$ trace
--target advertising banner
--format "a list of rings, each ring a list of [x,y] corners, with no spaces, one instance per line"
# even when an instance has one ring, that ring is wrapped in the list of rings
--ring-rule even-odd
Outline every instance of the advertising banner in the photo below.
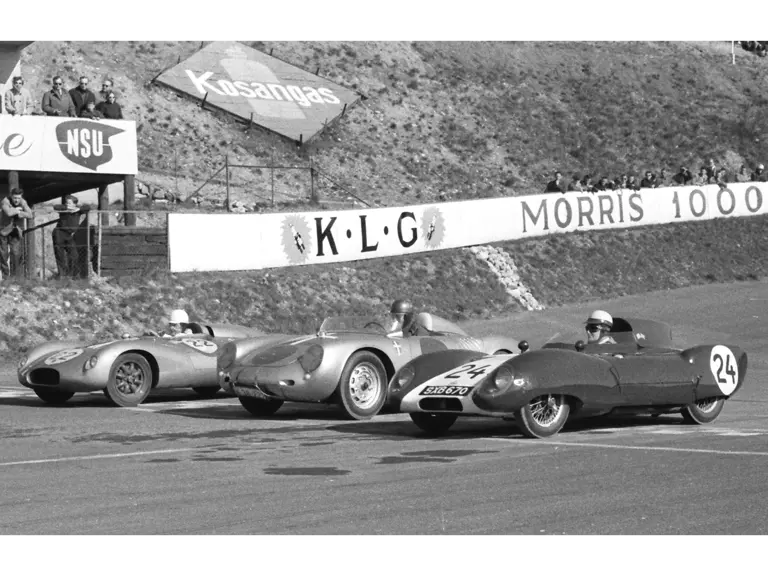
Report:
[[[135,122],[119,120],[91,120],[80,118],[64,118],[40,116],[15,116],[5,115],[0,117],[0,170],[114,174],[136,174],[138,170],[137,147]]]
[[[328,123],[341,114],[345,106],[350,107],[359,99],[359,95],[353,91],[238,42],[221,41],[211,43],[182,62],[161,74],[156,81],[174,89],[245,119],[296,141],[307,141]]]
[[[718,185],[588,193],[547,194],[391,208],[282,214],[169,214],[168,227],[171,271],[251,270],[276,267],[349,261],[484,244],[560,233],[611,229],[728,217],[741,217],[768,213],[768,203],[764,197],[768,187],[767,183],[738,183],[721,189]]]

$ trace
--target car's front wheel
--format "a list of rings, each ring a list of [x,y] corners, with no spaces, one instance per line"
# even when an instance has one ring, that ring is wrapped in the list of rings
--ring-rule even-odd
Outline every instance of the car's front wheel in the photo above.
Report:
[[[563,395],[543,395],[533,399],[526,405],[514,412],[515,420],[523,435],[533,438],[546,438],[556,434],[564,427],[570,412],[570,407]]]
[[[61,405],[67,402],[74,394],[74,392],[56,389],[40,387],[35,387],[33,389],[37,396],[47,404],[57,405]]]
[[[413,422],[422,430],[432,435],[441,435],[448,431],[458,418],[458,414],[442,413],[414,412],[409,414]]]
[[[217,386],[192,387],[196,394],[202,398],[209,399],[215,397],[221,387]]]
[[[153,373],[148,361],[142,355],[134,353],[128,353],[118,356],[111,369],[107,386],[104,391],[106,396],[116,405],[122,407],[133,407],[142,403],[150,393],[152,385]]]
[[[340,377],[338,392],[340,403],[347,416],[352,419],[360,420],[369,419],[380,411],[386,399],[386,392],[387,380],[386,371],[380,359],[373,353],[366,351],[358,351],[349,358]]]
[[[241,404],[248,412],[254,416],[261,417],[271,416],[277,412],[284,402],[281,400],[265,400],[249,397],[238,397]]]
[[[687,423],[694,424],[706,424],[712,422],[718,417],[724,406],[725,398],[708,398],[685,406],[681,411],[683,418]]]

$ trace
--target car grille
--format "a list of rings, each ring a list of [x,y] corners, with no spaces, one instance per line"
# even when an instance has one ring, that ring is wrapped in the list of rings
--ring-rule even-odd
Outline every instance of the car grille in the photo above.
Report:
[[[31,371],[29,375],[29,380],[32,385],[44,385],[55,386],[59,385],[59,373],[57,370],[50,368],[39,368]]]
[[[461,401],[457,398],[426,398],[419,401],[419,406],[421,410],[428,411],[463,412],[463,407]]]

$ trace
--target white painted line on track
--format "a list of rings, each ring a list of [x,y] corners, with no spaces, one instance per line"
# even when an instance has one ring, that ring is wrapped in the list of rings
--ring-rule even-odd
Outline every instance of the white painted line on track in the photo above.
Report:
[[[39,464],[64,462],[71,461],[80,461],[142,456],[151,455],[188,452],[202,449],[199,447],[189,448],[170,449],[122,453],[102,454],[44,459],[6,462],[1,462],[0,467],[5,467],[9,466]]]
[[[510,443],[524,444],[528,446],[539,445],[570,446],[629,450],[644,451],[658,451],[688,453],[702,453],[707,454],[730,455],[768,456],[768,452],[706,449],[684,448],[680,448],[657,446],[636,446],[598,443],[576,442],[569,442],[565,441],[561,442],[544,440],[533,440],[491,437],[487,440],[491,440]]]

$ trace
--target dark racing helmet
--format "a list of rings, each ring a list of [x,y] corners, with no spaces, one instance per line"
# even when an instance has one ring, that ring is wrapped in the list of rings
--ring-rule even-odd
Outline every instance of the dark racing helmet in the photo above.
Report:
[[[407,314],[413,312],[413,307],[411,303],[407,300],[397,299],[392,304],[390,311],[391,314]]]

